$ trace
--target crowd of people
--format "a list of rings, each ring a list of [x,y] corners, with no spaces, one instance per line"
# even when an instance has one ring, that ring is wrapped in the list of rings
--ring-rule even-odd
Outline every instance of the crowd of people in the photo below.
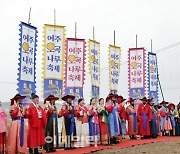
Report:
[[[72,95],[67,95],[61,98],[63,101],[61,109],[57,108],[55,102],[60,99],[53,95],[49,95],[44,101],[44,107],[39,106],[39,98],[36,94],[32,93],[31,96],[32,103],[29,105],[23,105],[22,100],[26,97],[19,94],[15,95],[11,100],[11,105],[10,114],[12,122],[8,130],[7,129],[7,115],[1,106],[1,101],[0,104],[0,153],[8,153],[12,154],[19,153],[25,153],[36,154],[41,153],[43,148],[47,152],[54,152],[62,145],[65,150],[83,147],[87,147],[92,145],[96,147],[100,144],[105,145],[112,145],[117,144],[128,135],[130,139],[137,139],[137,135],[142,139],[154,138],[167,135],[178,136],[180,135],[180,102],[176,107],[174,104],[163,101],[159,104],[154,104],[154,100],[144,97],[138,101],[131,98],[127,100],[116,94],[109,94],[106,99],[100,98],[98,101],[94,98],[90,99],[89,106],[82,97],[78,100],[78,104],[74,105],[73,100],[76,98]],[[59,126],[58,122],[58,118],[63,118],[62,127]],[[26,129],[24,120],[28,118],[28,128]],[[60,135],[58,129],[62,129]]]

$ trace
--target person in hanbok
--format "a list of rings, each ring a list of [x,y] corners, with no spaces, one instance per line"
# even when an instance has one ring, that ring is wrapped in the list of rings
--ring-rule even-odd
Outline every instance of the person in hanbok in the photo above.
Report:
[[[120,118],[120,123],[122,134],[122,139],[125,139],[126,129],[126,117],[127,119],[126,114],[126,110],[124,106],[125,106],[125,102],[123,102],[127,99],[125,99],[121,96],[118,96],[117,100],[118,106],[118,110]]]
[[[161,129],[160,116],[160,110],[158,110],[162,107],[157,103],[155,104],[154,105],[154,114],[156,122],[157,130],[158,136],[161,136]]]
[[[167,106],[168,102],[163,101],[159,104],[163,106],[160,108],[160,112],[161,126],[162,136],[169,135],[170,135],[170,130],[172,130],[172,125],[171,124],[169,110]]]
[[[168,106],[170,119],[172,127],[172,129],[171,133],[174,137],[175,135],[175,131],[176,123],[175,119],[177,110],[176,112],[175,107],[176,106],[172,103],[171,102]]]
[[[97,109],[96,102],[95,98],[91,98],[90,101],[90,105],[88,111],[89,109],[89,127],[90,143],[91,145],[95,145],[96,148],[97,144],[99,144],[100,140],[100,135],[99,122]]]
[[[175,133],[176,131],[176,136],[180,136],[180,102],[177,106],[177,111],[176,116],[175,120],[176,118],[176,130]]]
[[[140,104],[139,104],[137,112],[137,118],[139,122],[139,126],[138,129],[139,131],[138,130],[140,137],[141,135],[141,139],[147,139],[148,137],[149,135],[150,137],[150,122],[152,119],[152,113],[146,97],[141,98],[143,99],[139,99],[143,102]]]
[[[155,116],[156,111],[154,107],[154,104],[153,99],[154,98],[150,99],[147,100],[149,105],[150,105],[150,109],[152,113],[152,118],[150,122],[150,135],[152,138],[156,138],[158,136],[158,132],[156,120],[156,114]]]
[[[56,106],[55,103],[56,100],[59,100],[59,97],[55,97],[54,95],[49,95],[44,101],[45,106],[45,110],[47,114],[47,125],[45,129],[45,131],[46,141],[49,137],[50,141],[45,144],[44,148],[48,154],[48,152],[53,152],[57,151],[54,149],[59,147],[59,143],[58,126],[58,120],[57,122],[58,115],[58,111]]]
[[[34,93],[31,94],[32,103],[27,108],[26,112],[26,116],[28,119],[28,135],[27,144],[29,149],[29,153],[32,154],[37,154],[41,153],[42,149],[42,148],[45,144],[45,127],[47,124],[47,116],[45,111],[39,104],[39,96]]]
[[[138,129],[137,124],[137,116],[136,112],[137,110],[134,104],[134,99],[132,98],[128,98],[130,99],[126,102],[131,104],[126,108],[127,115],[128,125],[128,134],[131,140],[132,139],[137,139],[136,134],[137,136],[137,129],[138,131],[137,127]]]
[[[101,144],[103,145],[107,145],[109,141],[109,131],[108,126],[109,128],[108,123],[109,123],[108,120],[108,113],[105,108],[105,103],[103,98],[101,98],[99,99],[98,114],[99,124],[100,130],[100,134]]]
[[[2,107],[2,104],[0,100],[0,154],[5,154],[7,152],[6,147],[6,140],[7,126],[7,116],[5,111]]]
[[[81,97],[78,101],[78,106],[75,107],[74,112],[75,118],[76,130],[76,134],[77,140],[74,145],[76,147],[86,147],[90,145],[90,140],[88,136],[89,136],[89,131],[88,114],[88,109],[85,105],[84,99],[82,98]]]
[[[72,103],[72,100],[76,99],[75,98],[75,96],[71,95],[67,95],[62,97],[62,100],[65,101],[65,104],[63,104],[58,116],[60,117],[64,117],[62,132],[62,135],[64,142],[65,140],[64,145],[64,149],[66,150],[73,149],[74,147],[74,136],[76,136],[75,117],[74,119],[74,107]]]
[[[121,134],[120,121],[119,113],[118,112],[116,103],[117,99],[118,96],[113,94],[109,94],[106,99],[106,109],[108,112],[109,129],[110,140],[110,144],[112,145],[114,144],[118,144],[119,142],[118,140],[117,142],[117,137]]]
[[[16,94],[11,100],[11,105],[10,114],[12,121],[12,122],[9,129],[8,136],[8,140],[9,152],[10,154],[21,153],[27,153],[27,134],[24,122],[25,114],[26,109],[25,108],[22,104],[22,99],[23,99],[27,96],[21,96],[20,94]]]

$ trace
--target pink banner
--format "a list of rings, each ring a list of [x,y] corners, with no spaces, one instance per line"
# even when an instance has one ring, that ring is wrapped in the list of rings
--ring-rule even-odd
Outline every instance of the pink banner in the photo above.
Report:
[[[145,77],[146,79],[145,68],[145,63],[146,65],[145,56],[145,49],[143,48],[130,48],[128,52],[128,81],[129,93],[129,97],[133,98],[137,100],[138,100],[144,96],[145,96],[145,90],[146,86],[145,81],[146,83]]]
[[[79,97],[83,97],[83,87],[84,83],[85,71],[84,67],[85,65],[86,47],[85,45],[86,43],[84,39],[80,39],[68,38],[66,41],[66,52],[65,77],[65,93],[67,94],[71,94],[76,95],[79,99]]]

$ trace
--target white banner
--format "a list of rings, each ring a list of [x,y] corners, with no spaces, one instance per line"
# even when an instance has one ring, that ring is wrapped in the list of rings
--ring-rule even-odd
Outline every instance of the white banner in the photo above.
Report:
[[[148,90],[153,91],[157,91],[158,87],[158,82],[157,84],[158,80],[157,75],[158,74],[157,69],[157,59],[155,54],[149,54],[149,79],[150,89]]]
[[[84,50],[85,44],[84,40],[79,40],[73,39],[75,40],[69,39],[67,41],[66,65],[66,87],[83,87],[84,77],[84,55],[85,51]]]
[[[117,90],[118,88],[118,84],[120,69],[120,59],[121,49],[119,47],[115,47],[110,45],[109,48],[109,68],[110,82],[109,80],[110,84],[110,90]]]
[[[130,68],[130,76],[129,74],[130,80],[130,88],[143,88],[144,86],[144,56],[143,58],[144,54],[144,49],[138,49],[140,50],[136,49],[138,50],[131,50],[129,54],[130,54],[129,60]]]
[[[46,26],[45,24],[45,46],[46,44],[45,51],[45,60],[44,58],[45,64],[45,78],[48,79],[48,78],[53,79],[63,79],[63,72],[64,54],[63,56],[64,52],[63,49],[64,49],[63,45],[65,40],[64,39],[64,29],[63,27],[55,26]]]
[[[92,81],[92,85],[95,86],[99,87],[100,85],[100,44],[98,42],[92,41],[90,39],[89,43],[90,59],[90,72]]]

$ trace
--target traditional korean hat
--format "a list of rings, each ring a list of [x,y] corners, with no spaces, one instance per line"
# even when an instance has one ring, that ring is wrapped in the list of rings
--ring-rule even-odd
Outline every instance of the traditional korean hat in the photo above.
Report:
[[[147,101],[147,99],[148,98],[144,97],[139,100],[143,101]]]
[[[159,104],[154,104],[154,108],[155,107],[157,106],[159,110],[162,106]]]
[[[14,103],[15,100],[17,102],[18,99],[23,99],[27,96],[23,96],[19,94],[16,94],[13,98],[9,99],[11,100],[11,107]]]
[[[113,97],[118,98],[120,96],[117,94],[113,94]]]
[[[152,97],[151,99],[147,99],[148,105],[151,101],[154,105],[153,99]]]
[[[177,108],[178,111],[180,109],[180,105],[178,105]]]
[[[171,108],[172,107],[174,107],[175,110],[175,105],[172,103],[171,102],[168,106],[169,111]]]
[[[31,93],[31,99],[39,98],[39,96],[34,93]]]
[[[71,95],[65,95],[67,96],[63,96],[62,99],[62,100],[66,101],[69,97],[70,98],[73,100],[75,99],[75,96]]]
[[[112,98],[114,94],[110,93],[106,98],[106,102],[107,102]]]
[[[160,104],[160,105],[164,104],[168,104],[168,102],[164,101],[163,100]]]
[[[127,102],[132,102],[136,100],[132,98],[129,98]]]
[[[117,100],[118,104],[120,104],[126,100],[126,99],[122,97],[124,96],[118,96]]]
[[[59,100],[59,97],[55,97],[55,96],[51,94],[44,100],[44,104],[47,102],[45,101],[58,100]]]

